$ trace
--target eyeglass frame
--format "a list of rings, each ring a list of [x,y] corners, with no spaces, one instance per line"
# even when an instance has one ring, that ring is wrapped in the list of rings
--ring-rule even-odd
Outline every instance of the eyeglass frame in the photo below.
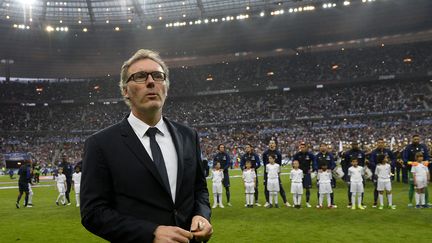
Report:
[[[139,71],[130,75],[126,82],[127,83],[131,81],[133,81],[139,83],[146,83],[148,79],[149,74],[155,82],[161,83],[166,81],[167,80],[167,76],[166,73],[159,71],[145,72],[147,71]],[[145,73],[146,75],[146,77],[144,81],[137,81],[132,77],[139,73]],[[163,74],[164,78],[163,80],[155,80],[153,76],[154,73],[158,73]]]

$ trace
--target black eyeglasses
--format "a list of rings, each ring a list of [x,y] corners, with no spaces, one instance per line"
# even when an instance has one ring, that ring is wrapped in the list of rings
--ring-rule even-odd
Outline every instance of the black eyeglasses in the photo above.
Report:
[[[151,75],[153,80],[156,82],[164,82],[166,79],[166,75],[164,72],[156,71],[150,72],[140,71],[130,75],[130,76],[126,82],[133,81],[139,83],[143,83],[147,81],[149,75]]]

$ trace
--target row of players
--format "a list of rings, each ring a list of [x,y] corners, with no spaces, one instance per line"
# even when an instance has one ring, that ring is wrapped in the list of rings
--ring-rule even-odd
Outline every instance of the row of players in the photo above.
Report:
[[[377,140],[377,148],[367,155],[360,149],[358,142],[353,142],[350,150],[336,154],[341,160],[341,166],[343,174],[342,178],[348,183],[350,182],[349,171],[353,159],[357,160],[358,165],[362,167],[365,172],[370,171],[374,184],[374,203],[373,207],[376,207],[379,197],[377,177],[375,175],[379,155],[383,155],[388,158],[391,174],[396,170],[396,164],[400,164],[403,172],[409,185],[409,202],[408,206],[413,207],[414,191],[415,191],[414,180],[412,172],[412,162],[416,161],[416,154],[421,153],[425,161],[429,161],[429,153],[426,145],[420,143],[420,135],[414,135],[410,144],[408,144],[404,150],[400,152],[400,160],[398,163],[394,153],[389,149],[385,147],[384,139],[381,138]],[[306,144],[302,142],[299,147],[299,151],[293,157],[293,162],[297,161],[300,169],[303,173],[303,187],[306,191],[306,206],[310,208],[310,190],[312,187],[312,172],[317,172],[324,164],[331,171],[336,170],[335,156],[328,150],[328,145],[324,143],[320,144],[319,151],[316,155],[310,152]],[[219,144],[217,153],[213,159],[215,165],[219,162],[224,174],[222,184],[226,191],[227,205],[231,206],[230,199],[230,182],[229,178],[230,158],[226,152],[223,144]],[[266,201],[265,206],[269,205],[268,177],[267,166],[270,155],[274,156],[277,164],[282,165],[282,157],[281,153],[277,148],[275,140],[270,140],[268,149],[262,154],[262,158],[264,166],[264,175],[265,195]],[[243,171],[246,161],[251,161],[251,167],[257,174],[257,170],[261,165],[260,158],[253,150],[253,146],[249,144],[245,146],[245,153],[241,158],[240,166]],[[279,178],[279,185],[280,191],[284,204],[290,206],[287,201],[285,192]],[[258,177],[256,177],[254,198],[257,206],[261,206],[258,202]],[[352,204],[352,197],[349,186],[348,193],[349,208]],[[428,192],[426,187],[425,194],[425,204],[428,205]],[[331,184],[333,188],[336,186],[336,179],[332,177]],[[331,205],[335,207],[333,194],[331,192]],[[431,167],[430,163],[427,167]]]
[[[377,164],[374,174],[378,184],[376,188],[379,193],[380,209],[384,209],[384,192],[386,192],[389,209],[397,209],[392,200],[391,169],[388,156],[381,154],[377,156]],[[416,208],[428,207],[425,198],[425,194],[430,176],[428,168],[428,162],[424,161],[423,154],[420,152],[416,154],[416,161],[412,163],[411,173],[413,174],[413,181],[416,191]],[[362,202],[364,190],[364,184],[365,168],[358,165],[358,158],[351,158],[351,166],[348,170],[349,192],[351,195],[351,209],[356,209],[356,196],[357,198],[357,207],[362,210],[365,209]],[[269,202],[267,208],[278,207],[278,194],[281,188],[280,179],[280,165],[276,163],[276,156],[272,154],[269,157],[269,162],[266,166],[267,181],[266,188],[269,193]],[[328,208],[334,208],[332,201],[333,192],[331,183],[334,178],[331,170],[327,168],[327,164],[322,164],[317,174],[317,180],[319,199],[318,208],[323,208],[323,203],[325,196],[327,199]],[[290,173],[291,185],[291,192],[293,195],[293,207],[300,208],[302,194],[305,184],[303,171],[299,167],[299,163],[297,160],[292,163],[293,167]],[[252,162],[247,160],[242,174],[246,198],[246,206],[252,208],[254,203],[254,197],[256,185],[256,172],[252,168]],[[222,198],[222,182],[224,177],[224,173],[220,166],[220,162],[216,162],[212,175],[214,201],[213,208],[219,206],[223,209]],[[306,202],[307,207],[310,207],[310,203]],[[343,176],[343,171],[338,175]],[[288,202],[285,203],[289,206]]]
[[[65,205],[71,205],[69,194],[71,185],[73,182],[73,187],[75,191],[76,207],[80,207],[80,193],[81,171],[80,166],[75,166],[75,172],[71,176],[71,180],[72,181],[68,182],[68,176],[62,172],[64,167],[59,167],[58,172],[54,177],[54,179],[56,182],[56,189],[58,190],[59,194],[56,200],[56,206]],[[19,177],[18,182],[18,187],[19,193],[15,205],[18,210],[20,207],[20,201],[23,195],[25,195],[24,202],[24,207],[33,207],[33,199],[34,193],[32,189],[33,184],[32,179],[35,175],[32,170],[30,162],[27,162],[19,168],[18,173]]]

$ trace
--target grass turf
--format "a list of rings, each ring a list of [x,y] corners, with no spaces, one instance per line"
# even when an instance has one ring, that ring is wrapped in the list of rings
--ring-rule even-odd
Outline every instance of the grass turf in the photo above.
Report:
[[[429,242],[432,237],[432,209],[419,209],[407,208],[407,202],[408,186],[401,183],[393,183],[394,193],[394,203],[398,206],[396,210],[385,209],[381,210],[371,207],[373,196],[373,186],[369,181],[366,186],[364,203],[368,206],[366,210],[355,210],[347,209],[346,185],[339,179],[335,194],[335,202],[339,207],[335,209],[329,209],[303,208],[299,210],[282,206],[282,201],[279,197],[280,208],[267,209],[262,207],[244,208],[245,197],[240,177],[233,177],[231,181],[231,201],[234,207],[217,208],[212,211],[212,223],[215,230],[211,242],[359,242]],[[24,208],[16,209],[14,205],[17,194],[17,189],[0,189],[0,242],[105,242],[103,240],[86,231],[80,223],[79,209],[74,206],[75,199],[73,191],[71,194],[72,206],[56,206],[54,202],[58,194],[52,181],[43,181],[42,185],[53,185],[49,187],[34,188],[34,208]],[[289,202],[292,202],[292,196],[289,192],[290,187],[288,175],[282,175],[282,180]],[[8,176],[0,176],[0,187],[17,185],[17,180],[10,180]],[[259,200],[263,205],[264,199],[262,177],[259,177]],[[311,204],[315,207],[317,200],[315,182],[311,194]],[[230,175],[240,175],[240,171],[233,170]],[[227,201],[223,193],[223,202]],[[212,204],[212,193],[209,198]],[[211,182],[209,188],[211,194]]]

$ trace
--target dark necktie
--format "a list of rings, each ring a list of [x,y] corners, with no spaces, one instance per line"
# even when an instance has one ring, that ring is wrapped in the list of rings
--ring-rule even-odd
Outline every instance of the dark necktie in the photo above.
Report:
[[[151,127],[147,130],[146,134],[150,139],[150,146],[152,154],[153,160],[156,166],[161,177],[163,182],[170,193],[171,195],[171,191],[164,159],[160,148],[155,138],[156,133],[159,131],[156,127]]]

